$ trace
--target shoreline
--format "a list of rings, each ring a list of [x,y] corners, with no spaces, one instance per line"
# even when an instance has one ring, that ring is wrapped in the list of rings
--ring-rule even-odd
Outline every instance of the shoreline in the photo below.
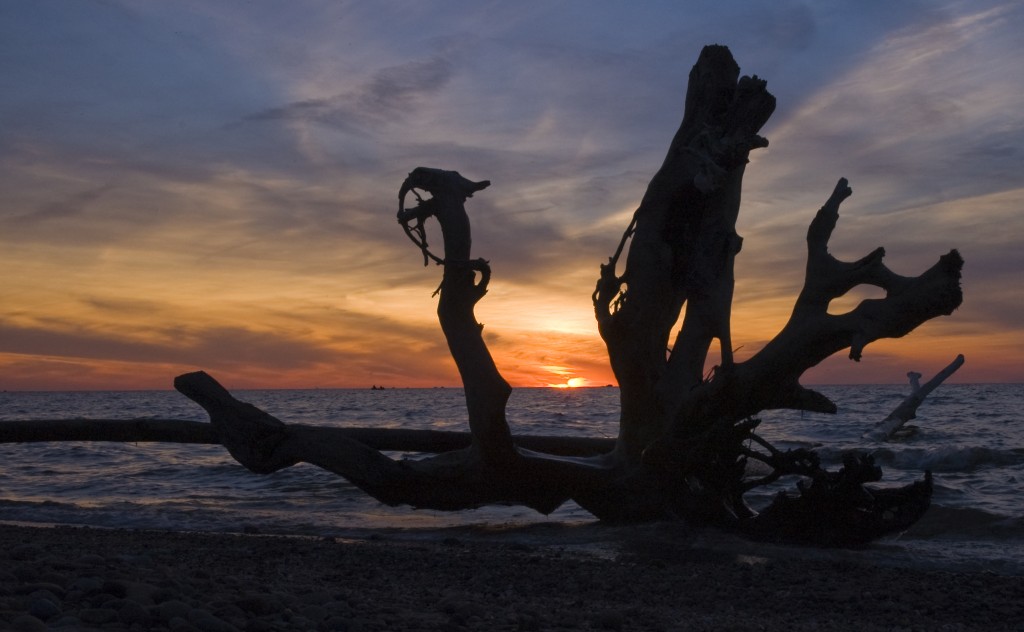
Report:
[[[1024,577],[977,572],[939,571],[844,561],[719,555],[609,556],[553,544],[447,539],[440,541],[367,540],[82,528],[0,525],[0,619],[13,629],[124,630],[386,630],[700,630],[823,629],[846,630],[1024,630]]]

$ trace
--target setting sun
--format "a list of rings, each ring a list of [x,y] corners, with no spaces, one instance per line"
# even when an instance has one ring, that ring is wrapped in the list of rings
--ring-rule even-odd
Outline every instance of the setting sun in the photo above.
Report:
[[[557,384],[549,384],[549,387],[554,388],[578,388],[587,386],[589,382],[586,378],[578,377],[569,378],[565,383]]]

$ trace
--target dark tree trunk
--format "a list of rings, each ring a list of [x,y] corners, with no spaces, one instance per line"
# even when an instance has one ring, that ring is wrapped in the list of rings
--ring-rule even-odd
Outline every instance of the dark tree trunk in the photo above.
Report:
[[[856,361],[874,339],[903,336],[930,318],[951,313],[961,302],[959,253],[952,251],[918,277],[899,276],[884,266],[881,247],[856,262],[840,262],[827,252],[841,202],[852,192],[843,178],[809,225],[806,278],[788,324],[761,350],[744,362],[734,361],[730,332],[734,261],[743,243],[735,229],[748,153],[769,143],[758,134],[776,106],[762,79],[739,76],[739,68],[726,47],[707,46],[691,72],[682,123],[611,259],[603,265],[592,298],[598,326],[621,390],[620,430],[616,441],[512,437],[504,410],[511,390],[488,351],[473,309],[487,291],[491,271],[486,261],[472,258],[470,224],[463,203],[490,183],[473,182],[452,171],[417,167],[400,186],[398,220],[425,258],[443,266],[437,315],[465,387],[470,434],[331,428],[287,424],[235,398],[204,372],[178,376],[174,386],[209,412],[212,424],[204,430],[158,422],[127,427],[96,423],[98,440],[180,440],[216,440],[251,471],[265,473],[305,461],[339,474],[384,503],[455,510],[491,503],[518,503],[547,513],[571,498],[602,520],[621,522],[672,518],[734,530],[756,538],[840,545],[862,542],[908,527],[928,509],[932,477],[900,489],[865,487],[882,476],[868,456],[849,455],[839,472],[825,471],[812,451],[780,452],[756,433],[759,411],[782,408],[835,413],[835,403],[798,383],[804,371],[845,348]],[[744,494],[784,477],[801,478],[797,492],[781,495],[764,512],[755,513],[744,502]],[[886,298],[863,301],[847,314],[829,315],[828,303],[864,283],[884,289]],[[431,217],[439,222],[445,244],[442,256],[429,250],[423,226]],[[382,449],[433,452],[430,458],[396,461],[380,453]],[[62,431],[13,429],[0,435],[38,441]],[[722,362],[705,378],[708,352],[717,338]],[[746,473],[750,459],[768,466],[769,474],[754,479]],[[65,439],[87,439],[88,432],[68,426]],[[410,192],[418,204],[405,207]]]

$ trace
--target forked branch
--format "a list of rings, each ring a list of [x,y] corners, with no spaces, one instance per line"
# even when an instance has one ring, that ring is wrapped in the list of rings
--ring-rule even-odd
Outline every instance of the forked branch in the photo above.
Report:
[[[879,248],[855,262],[841,262],[828,252],[828,242],[837,223],[839,204],[852,193],[845,179],[841,179],[827,202],[818,212],[808,229],[808,260],[804,285],[790,318],[783,330],[760,351],[738,368],[747,381],[758,381],[772,389],[754,402],[762,408],[792,408],[833,413],[835,407],[826,397],[799,385],[799,379],[805,371],[837,352],[848,348],[850,359],[859,360],[868,344],[878,339],[901,337],[932,318],[951,314],[962,302],[960,283],[963,261],[956,249],[942,256],[936,264],[917,277],[904,277],[894,273],[883,264],[884,249]],[[835,315],[828,313],[829,303],[861,284],[874,285],[887,291],[885,298],[864,300],[848,313]]]

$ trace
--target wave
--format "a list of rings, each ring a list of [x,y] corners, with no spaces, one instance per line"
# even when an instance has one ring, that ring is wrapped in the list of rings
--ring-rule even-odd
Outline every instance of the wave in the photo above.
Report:
[[[20,509],[23,508],[39,508],[62,509],[78,509],[82,506],[72,503],[66,503],[50,500],[35,501],[27,500],[16,500],[0,499],[0,512],[6,508]],[[6,512],[0,513],[0,521],[4,518]]]
[[[942,538],[997,540],[1024,540],[1024,516],[1007,516],[976,508],[933,505],[921,520],[907,531],[907,536],[921,539]]]
[[[1024,464],[1024,450],[1020,449],[1006,450],[981,446],[958,447],[952,446],[919,450],[905,450],[894,453],[893,466],[903,469],[927,469],[936,472],[970,472],[985,467],[1006,467]]]
[[[869,451],[878,465],[908,471],[918,471],[929,470],[934,472],[955,473],[965,473],[988,467],[1007,467],[1024,466],[1024,448],[1007,449],[982,446],[953,446],[929,447],[927,448],[883,447]],[[841,462],[845,450],[823,449],[818,452],[825,461]]]

